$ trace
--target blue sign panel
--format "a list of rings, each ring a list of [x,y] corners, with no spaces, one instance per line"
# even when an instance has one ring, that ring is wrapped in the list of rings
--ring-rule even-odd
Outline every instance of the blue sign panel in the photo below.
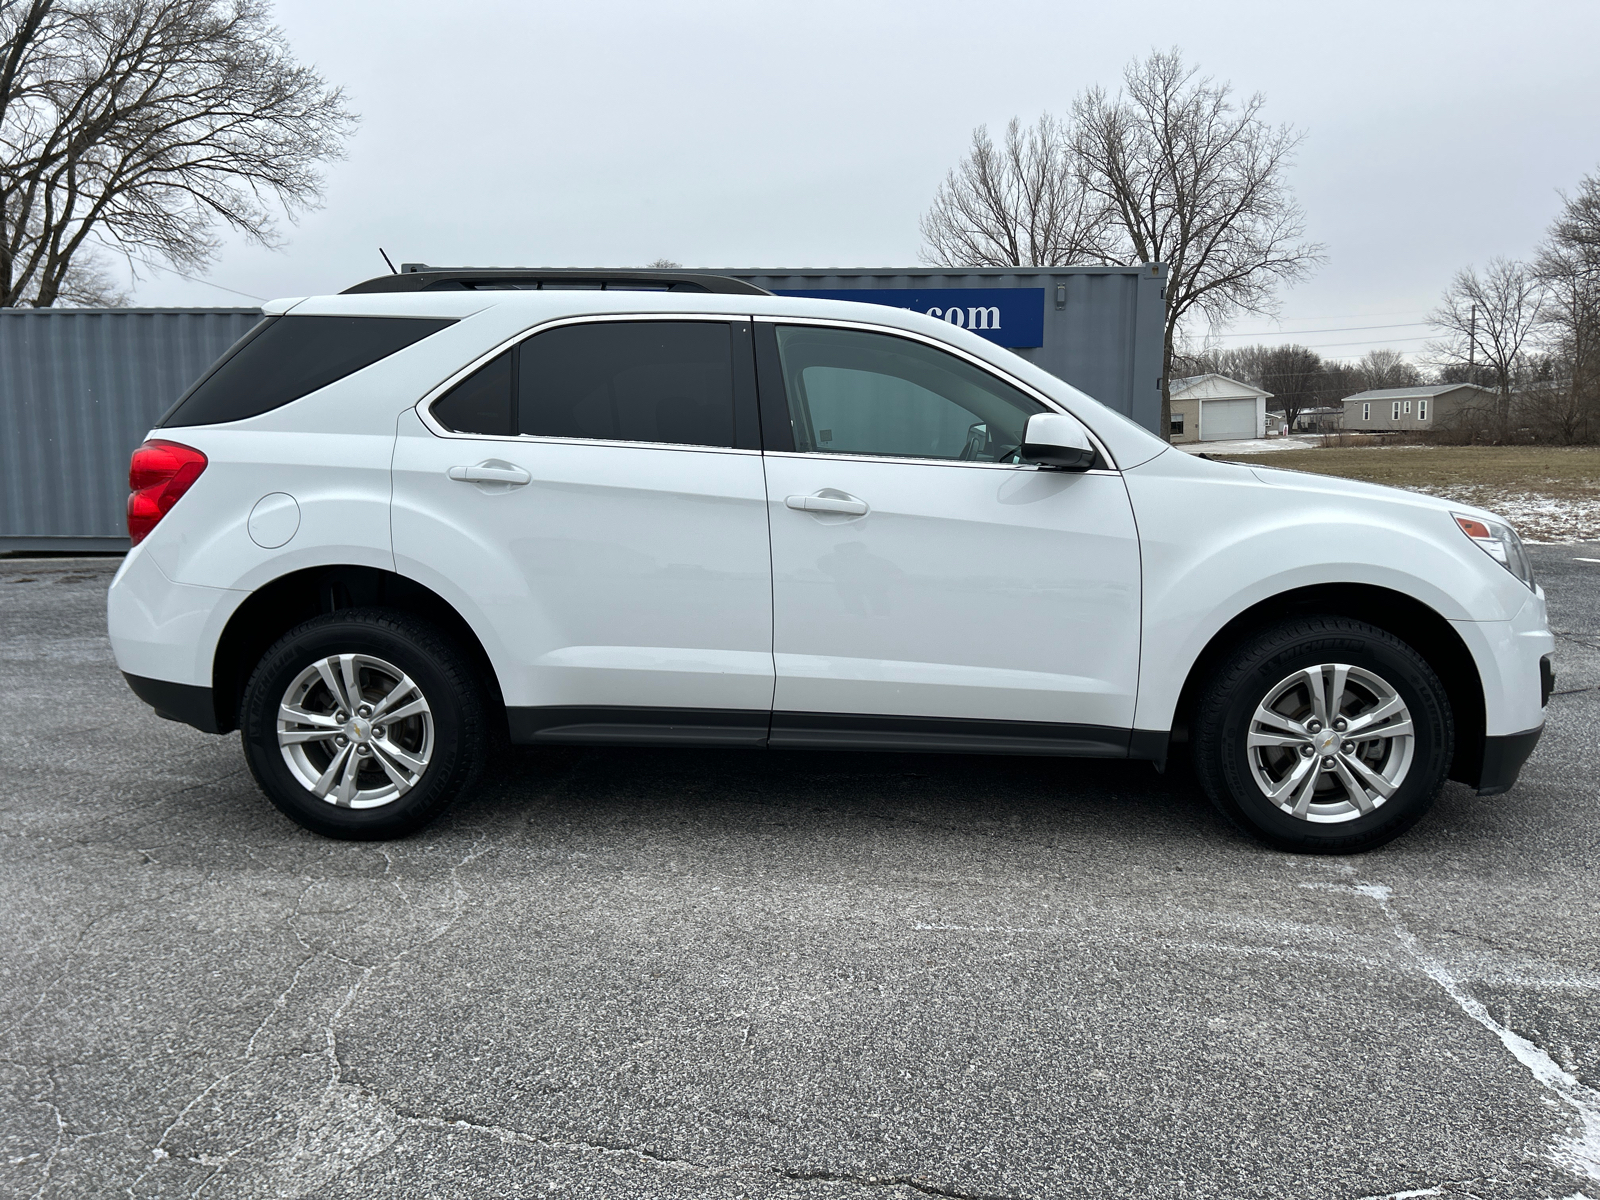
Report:
[[[1044,303],[1045,288],[864,289],[777,290],[778,295],[864,302],[913,310],[970,330],[1004,347],[1037,347],[1043,344]]]

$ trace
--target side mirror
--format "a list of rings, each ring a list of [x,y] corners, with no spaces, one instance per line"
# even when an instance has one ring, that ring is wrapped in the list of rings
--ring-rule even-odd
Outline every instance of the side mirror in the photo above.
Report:
[[[1057,469],[1072,471],[1086,471],[1093,465],[1097,453],[1084,427],[1072,416],[1058,413],[1038,413],[1030,417],[1026,423],[1020,453],[1023,461]]]

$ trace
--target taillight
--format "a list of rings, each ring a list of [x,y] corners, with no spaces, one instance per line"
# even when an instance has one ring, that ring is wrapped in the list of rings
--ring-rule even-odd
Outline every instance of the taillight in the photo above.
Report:
[[[131,491],[127,504],[127,522],[131,543],[136,546],[143,540],[200,476],[208,461],[203,453],[190,447],[162,440],[145,441],[133,454],[130,465],[129,484]]]

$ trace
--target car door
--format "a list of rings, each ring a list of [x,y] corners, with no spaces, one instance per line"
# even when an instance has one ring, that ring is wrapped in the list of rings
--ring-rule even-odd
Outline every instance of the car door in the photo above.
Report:
[[[765,739],[772,695],[770,560],[748,320],[674,318],[584,318],[555,323],[482,360],[401,421],[394,462],[393,536],[397,569],[444,595],[477,627],[496,668],[516,740],[760,743]]]
[[[1109,465],[1081,473],[1020,465],[1016,452],[1028,415],[1051,410],[1039,397],[930,339],[844,323],[757,322],[773,561],[774,658],[777,676],[771,743],[896,746],[1125,754],[1134,711],[1139,649],[1140,571],[1136,530],[1123,480]]]

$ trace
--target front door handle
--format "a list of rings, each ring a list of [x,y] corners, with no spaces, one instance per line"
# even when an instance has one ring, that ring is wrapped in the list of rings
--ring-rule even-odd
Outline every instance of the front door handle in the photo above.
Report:
[[[500,462],[485,462],[470,466],[452,466],[447,473],[450,480],[478,483],[496,483],[512,485],[525,485],[531,481],[531,475],[526,471],[513,465]]]
[[[800,495],[792,495],[785,498],[786,507],[800,511],[858,516],[868,514],[869,508],[866,502],[844,493],[834,495],[818,494],[804,496]]]

